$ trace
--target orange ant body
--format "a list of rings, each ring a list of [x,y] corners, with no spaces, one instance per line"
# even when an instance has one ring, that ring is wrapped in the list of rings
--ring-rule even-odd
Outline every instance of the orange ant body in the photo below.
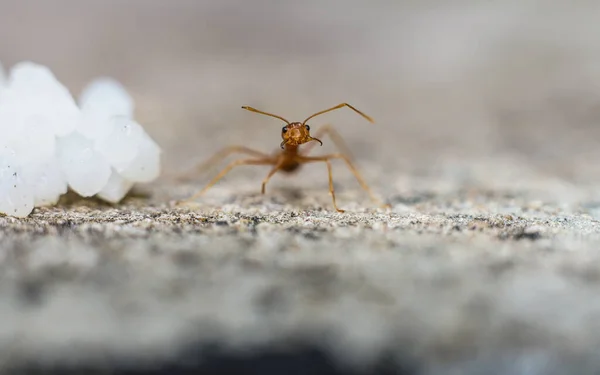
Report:
[[[224,148],[200,166],[200,170],[223,159],[231,154],[238,153],[246,154],[253,157],[233,161],[228,165],[200,191],[185,201],[186,202],[194,200],[204,193],[234,168],[243,165],[269,165],[273,167],[262,182],[261,194],[265,193],[267,183],[276,172],[281,171],[287,173],[296,172],[302,164],[318,162],[325,162],[328,168],[329,184],[329,189],[335,209],[339,212],[345,212],[337,207],[333,183],[331,161],[333,159],[343,159],[364,190],[370,195],[371,199],[385,207],[389,207],[376,198],[350,159],[348,149],[337,132],[327,125],[323,127],[316,133],[316,138],[310,135],[310,126],[306,124],[308,120],[318,115],[347,106],[373,124],[374,120],[345,102],[334,107],[315,113],[302,122],[290,122],[282,117],[246,106],[241,107],[250,111],[280,119],[287,124],[281,130],[282,141],[280,145],[282,150],[273,155],[269,155],[263,152],[254,150],[244,146],[232,146]],[[314,143],[308,145],[300,152],[299,146],[312,141],[323,144],[319,138],[325,134],[329,135],[335,144],[342,152],[318,156],[307,156]]]

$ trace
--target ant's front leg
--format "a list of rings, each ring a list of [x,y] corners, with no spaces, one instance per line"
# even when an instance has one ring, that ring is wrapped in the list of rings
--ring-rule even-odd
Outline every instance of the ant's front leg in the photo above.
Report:
[[[280,156],[275,163],[274,167],[272,168],[268,174],[264,179],[262,183],[261,194],[265,194],[266,190],[266,185],[274,174],[282,168],[285,163],[286,159],[286,158]]]
[[[301,163],[324,162],[327,164],[329,177],[330,190],[335,208],[338,212],[343,212],[343,210],[338,209],[335,200],[332,175],[332,170],[330,162],[333,159],[343,159],[361,186],[369,195],[371,199],[383,208],[390,208],[390,205],[384,203],[374,195],[372,191],[358,170],[354,165],[347,155],[339,153],[331,154],[315,157],[303,156],[297,156],[297,161]]]

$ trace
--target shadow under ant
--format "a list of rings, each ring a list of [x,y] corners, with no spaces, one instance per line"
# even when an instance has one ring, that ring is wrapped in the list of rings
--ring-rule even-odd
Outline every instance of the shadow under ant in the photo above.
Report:
[[[279,204],[287,204],[291,203],[296,205],[307,199],[311,194],[305,189],[293,186],[281,186],[279,187],[271,187],[269,194],[263,194],[259,191],[248,192],[246,197],[257,201],[263,204],[271,202],[275,202]]]

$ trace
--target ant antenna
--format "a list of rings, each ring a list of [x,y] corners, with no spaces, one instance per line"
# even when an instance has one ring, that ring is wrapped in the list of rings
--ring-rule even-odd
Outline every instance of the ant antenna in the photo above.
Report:
[[[353,110],[360,115],[369,121],[369,122],[374,123],[374,120],[370,117],[355,108],[347,103],[343,103],[336,106],[316,113],[308,117],[302,124],[305,125],[308,120],[314,117],[343,107],[346,106]]]
[[[280,116],[265,112],[258,110],[248,106],[243,106],[240,108],[244,109],[261,114],[277,118],[285,122],[289,125],[290,125],[290,122],[282,117]]]

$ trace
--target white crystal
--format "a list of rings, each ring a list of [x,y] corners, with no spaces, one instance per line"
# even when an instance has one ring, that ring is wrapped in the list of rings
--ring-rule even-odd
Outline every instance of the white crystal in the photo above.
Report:
[[[78,132],[94,142],[98,141],[97,140],[106,138],[112,132],[112,128],[109,121],[105,118],[91,113],[82,112],[81,115],[82,120],[78,128],[77,127]]]
[[[55,154],[55,138],[54,133],[44,120],[42,116],[38,114],[32,114],[24,104],[15,94],[13,89],[5,89],[2,104],[0,107],[0,130],[2,133],[0,140],[0,145],[9,146],[17,155],[21,164],[25,165],[38,160],[48,158]]]
[[[146,133],[142,133],[141,140],[138,146],[138,153],[135,158],[124,170],[120,171],[121,175],[130,180],[137,182],[149,182],[157,178],[160,173],[160,159],[161,151],[158,145]]]
[[[56,204],[69,187],[83,197],[97,196],[105,201],[116,203],[123,199],[136,182],[149,182],[157,178],[160,172],[160,148],[133,118],[134,110],[133,100],[121,84],[110,78],[99,78],[87,85],[78,99],[79,106],[66,87],[60,83],[47,67],[30,62],[23,62],[14,66],[7,78],[0,64],[0,212],[17,217],[25,217],[36,207]]]
[[[17,217],[26,217],[31,213],[34,207],[34,201],[30,186],[24,183],[22,176],[23,167],[19,164],[17,155],[14,151],[3,147],[0,151],[0,212]]]
[[[31,187],[34,201],[36,207],[53,205],[57,203],[61,195],[65,194],[68,189],[67,182],[58,159],[53,156],[34,164],[28,166],[23,171],[24,179],[29,187]]]
[[[1,62],[0,63],[0,91],[2,91],[2,90],[6,84],[6,74],[3,66]]]
[[[110,130],[106,136],[96,140],[95,145],[96,150],[120,173],[129,166],[139,153],[139,145],[141,144],[144,131],[140,125],[134,121],[124,117],[115,117],[107,121],[106,127]]]
[[[67,134],[77,127],[81,120],[81,113],[68,89],[60,83],[48,68],[31,62],[24,62],[16,65],[11,69],[7,88],[12,90],[11,99],[16,102],[15,106],[17,111],[25,111],[30,118],[34,118],[43,126],[47,126],[57,135],[62,136]],[[3,94],[3,103],[6,99]]]
[[[134,108],[133,100],[122,85],[114,79],[106,77],[102,77],[94,80],[86,86],[79,97],[79,106],[84,113],[90,113],[94,115],[106,118],[116,117],[122,117],[133,118]]]
[[[111,174],[111,168],[108,162],[94,149],[92,141],[86,138],[78,132],[74,132],[64,137],[59,138],[57,143],[58,147],[58,158],[68,184],[70,188],[83,197],[90,197],[100,192],[107,183]]]
[[[113,169],[110,177],[107,184],[104,187],[98,194],[98,197],[108,202],[113,203],[117,203],[122,200],[132,187],[134,183],[131,181],[124,179],[117,171]]]

